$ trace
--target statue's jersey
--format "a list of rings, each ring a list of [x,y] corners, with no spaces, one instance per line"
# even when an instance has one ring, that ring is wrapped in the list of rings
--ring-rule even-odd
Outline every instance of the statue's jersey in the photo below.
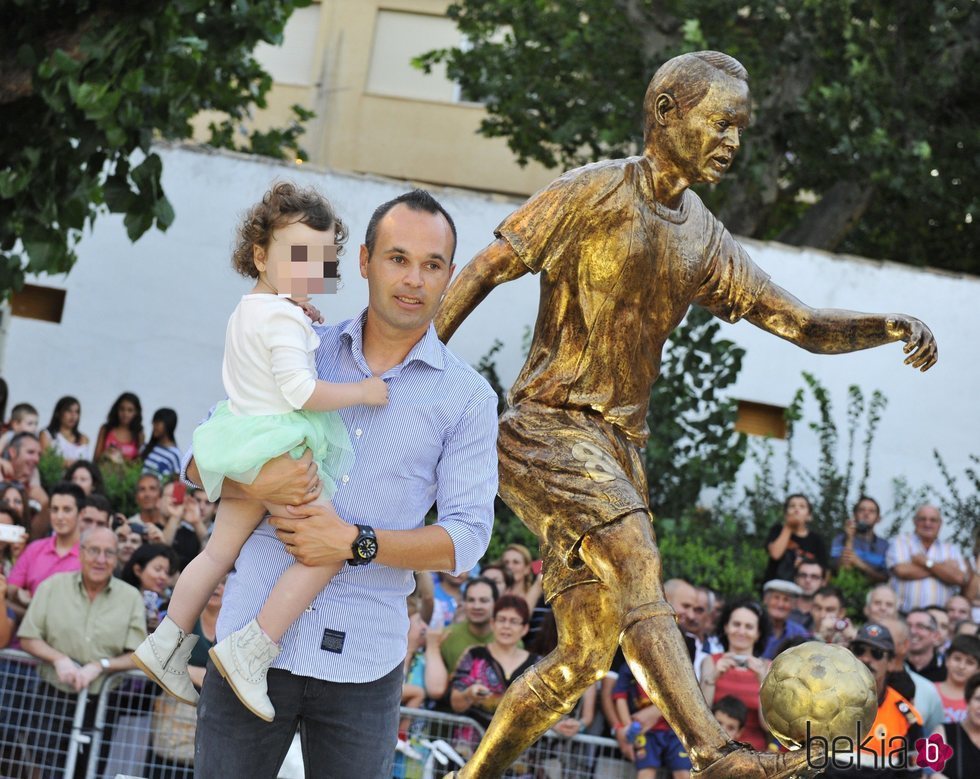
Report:
[[[495,233],[507,241],[531,271],[542,273],[539,310],[529,356],[511,391],[511,403],[531,402],[557,408],[595,410],[639,445],[648,435],[646,415],[651,385],[659,375],[663,345],[693,302],[732,323],[749,312],[769,279],[693,192],[686,190],[676,211],[655,201],[651,167],[644,156],[598,163],[568,172],[535,195],[500,224]]]

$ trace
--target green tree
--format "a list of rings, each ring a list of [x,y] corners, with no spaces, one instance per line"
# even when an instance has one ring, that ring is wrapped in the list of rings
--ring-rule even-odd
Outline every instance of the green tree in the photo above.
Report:
[[[284,25],[294,8],[310,4],[310,0],[223,3],[212,0],[149,0],[137,3],[108,0],[12,0],[4,4],[4,22],[0,30],[0,101],[5,119],[0,142],[0,297],[22,287],[26,272],[60,273],[69,271],[76,259],[74,248],[84,229],[106,210],[124,214],[126,230],[133,241],[154,225],[164,231],[173,221],[175,213],[161,186],[162,161],[150,146],[156,138],[183,139],[192,136],[191,118],[206,109],[222,116],[210,125],[212,144],[234,148],[240,125],[254,107],[263,107],[272,82],[251,53],[259,42],[280,43]],[[250,134],[243,150],[278,156],[290,148],[294,156],[304,156],[295,144],[309,113],[294,106],[295,121],[287,127]]]
[[[976,229],[980,199],[977,181],[978,148],[974,96],[980,92],[980,15],[976,2],[861,0],[515,0],[461,0],[447,11],[466,38],[466,46],[427,53],[417,61],[422,68],[443,61],[468,98],[485,103],[488,113],[480,132],[505,138],[521,164],[533,159],[549,166],[572,166],[601,158],[637,153],[641,146],[643,92],[655,68],[672,55],[708,47],[730,53],[744,63],[751,74],[755,118],[734,171],[719,185],[700,193],[730,229],[738,234],[976,273],[980,266]]]

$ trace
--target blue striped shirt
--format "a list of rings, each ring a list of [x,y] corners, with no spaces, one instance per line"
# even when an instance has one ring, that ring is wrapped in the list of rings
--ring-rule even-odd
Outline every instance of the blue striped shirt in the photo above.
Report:
[[[347,521],[382,529],[405,530],[423,527],[425,514],[438,503],[438,524],[446,530],[454,543],[456,572],[471,569],[487,549],[492,528],[494,498],[497,490],[496,395],[485,380],[441,344],[432,325],[403,362],[384,373],[390,399],[385,407],[356,406],[339,411],[348,429],[357,459],[350,473],[341,477],[332,502],[339,515]],[[408,620],[405,599],[414,587],[412,571],[372,563],[361,567],[345,566],[283,637],[281,653],[272,666],[299,675],[340,682],[368,682],[381,678],[404,660],[407,649]],[[276,581],[293,560],[265,521],[247,541],[226,586],[217,629],[219,639],[244,626],[257,615]],[[321,340],[315,356],[319,378],[335,382],[355,382],[372,375],[362,352],[363,314],[337,326],[315,328]],[[325,630],[343,634],[342,652],[333,651],[342,639],[326,640]]]

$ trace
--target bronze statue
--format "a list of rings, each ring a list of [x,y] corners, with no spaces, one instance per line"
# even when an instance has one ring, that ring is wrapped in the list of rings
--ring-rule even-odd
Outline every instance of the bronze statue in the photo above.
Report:
[[[442,339],[448,339],[471,310],[497,285],[531,272],[541,273],[541,298],[530,354],[510,393],[510,407],[499,420],[500,495],[542,542],[545,592],[554,610],[559,630],[559,647],[511,685],[478,749],[459,777],[500,777],[513,760],[571,709],[585,689],[608,670],[619,642],[634,674],[689,750],[695,779],[764,778],[809,775],[804,753],[762,754],[728,740],[706,705],[671,608],[665,601],[640,449],[647,437],[646,414],[651,385],[658,378],[664,342],[694,303],[731,322],[742,319],[816,353],[843,353],[904,340],[907,364],[925,371],[937,361],[937,348],[930,329],[913,317],[810,308],[773,283],[688,187],[696,182],[717,182],[732,164],[751,110],[744,66],[726,54],[707,51],[676,56],[658,69],[646,91],[644,156],[596,163],[564,174],[501,223],[494,241],[466,266],[448,292],[435,322]]]

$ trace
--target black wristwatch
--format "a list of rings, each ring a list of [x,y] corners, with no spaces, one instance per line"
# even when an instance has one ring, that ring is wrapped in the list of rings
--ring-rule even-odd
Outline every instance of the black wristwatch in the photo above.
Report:
[[[353,559],[348,560],[348,564],[352,566],[364,565],[373,561],[377,554],[378,550],[377,538],[373,528],[366,525],[356,525],[359,532],[357,537],[352,544]]]

